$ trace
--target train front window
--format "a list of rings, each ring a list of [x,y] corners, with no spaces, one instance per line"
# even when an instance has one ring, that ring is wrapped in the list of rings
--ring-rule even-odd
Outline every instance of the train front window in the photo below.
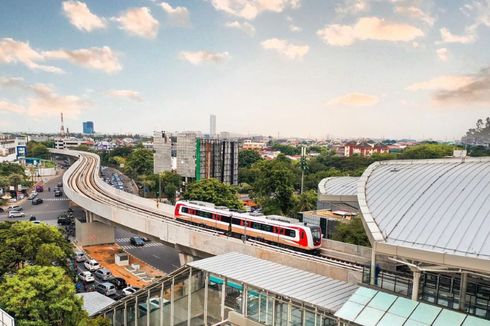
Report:
[[[310,227],[314,243],[316,243],[320,241],[321,239],[321,231],[319,227]]]

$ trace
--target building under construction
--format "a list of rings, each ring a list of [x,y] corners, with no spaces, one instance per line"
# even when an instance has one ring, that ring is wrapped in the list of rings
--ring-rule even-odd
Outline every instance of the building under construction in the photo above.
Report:
[[[214,178],[224,183],[231,184],[238,184],[238,142],[235,140],[212,138],[204,138],[200,134],[193,132],[186,132],[178,133],[176,137],[172,137],[164,132],[155,132],[154,135],[154,172],[158,173],[172,170],[171,159],[174,155],[176,158],[176,172],[181,176],[198,180],[205,179]]]

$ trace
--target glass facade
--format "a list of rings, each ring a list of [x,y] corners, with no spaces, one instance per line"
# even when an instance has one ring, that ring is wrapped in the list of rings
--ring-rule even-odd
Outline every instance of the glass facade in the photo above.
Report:
[[[137,325],[155,326],[192,325],[211,325],[222,322],[229,325],[230,312],[235,312],[249,319],[262,324],[272,326],[328,326],[338,324],[332,314],[317,307],[294,301],[294,299],[284,298],[276,294],[242,284],[208,272],[187,267],[183,267],[172,274],[101,311],[98,315],[103,315],[111,320],[111,324],[116,326]]]

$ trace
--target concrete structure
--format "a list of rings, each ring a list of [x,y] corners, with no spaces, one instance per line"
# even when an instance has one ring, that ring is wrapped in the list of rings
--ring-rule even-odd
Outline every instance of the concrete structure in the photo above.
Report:
[[[210,137],[215,137],[216,135],[216,115],[212,114],[210,116]]]
[[[214,178],[224,183],[231,184],[238,184],[238,141],[215,139],[198,139],[196,146],[196,172],[195,176],[197,180]]]
[[[172,170],[172,142],[169,134],[163,131],[155,131],[153,137],[154,161],[154,173],[156,174]]]
[[[91,121],[86,121],[84,122],[83,123],[83,134],[89,135],[93,135],[95,133],[94,128],[94,123]]]
[[[195,178],[196,174],[196,145],[197,133],[189,132],[179,133],[177,136],[176,152],[177,162],[177,174],[186,177]]]
[[[344,176],[342,177],[330,177],[320,180],[318,187],[318,192],[317,209],[341,210],[351,212],[359,212],[359,206],[357,198],[357,185],[360,177],[352,177]]]
[[[385,153],[389,153],[389,149],[387,145],[380,143],[374,143],[376,144],[365,142],[359,142],[352,141],[354,142],[349,142],[344,145],[344,156],[347,157],[354,155],[365,156],[370,156],[376,153],[378,154]]]
[[[128,297],[127,297],[97,313],[110,319],[113,325],[216,325],[222,324],[243,325],[336,325],[334,313],[345,303],[358,287],[354,285],[252,257],[235,253],[227,254],[189,263],[184,267]]]
[[[87,140],[74,138],[75,137],[71,137],[67,138],[56,138],[54,141],[55,145],[55,149],[65,149],[74,148],[78,147],[82,145],[89,145],[91,142]]]
[[[341,211],[334,211],[326,209],[320,209],[322,210],[317,210],[301,212],[303,222],[309,225],[313,225],[320,226],[322,233],[322,237],[325,239],[332,239],[335,231],[339,223],[349,223],[358,214],[353,212]]]
[[[261,150],[266,147],[266,143],[260,142],[254,142],[251,140],[245,140],[242,145],[242,149],[245,150]]]
[[[2,135],[0,135],[0,162],[12,162],[27,155],[27,136]]]
[[[85,246],[101,244],[109,244],[115,242],[115,229],[113,226],[102,223],[94,220],[94,217],[92,213],[87,211],[86,213],[87,217],[85,221],[80,221],[79,219],[75,219],[76,226],[75,229],[75,239],[78,244],[82,246]]]

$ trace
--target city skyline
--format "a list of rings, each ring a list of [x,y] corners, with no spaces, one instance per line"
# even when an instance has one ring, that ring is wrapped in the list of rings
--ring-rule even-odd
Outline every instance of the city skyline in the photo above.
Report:
[[[0,17],[0,131],[58,132],[60,111],[65,115],[65,127],[74,132],[82,131],[82,121],[95,121],[98,131],[110,133],[126,132],[151,134],[152,130],[209,130],[209,114],[217,114],[217,130],[237,133],[321,138],[329,135],[336,137],[402,138],[451,140],[458,139],[481,118],[489,116],[490,94],[490,71],[488,65],[490,14],[490,1],[466,1],[458,3],[438,3],[431,1],[319,1],[283,0],[137,1],[123,1],[69,1],[45,3],[24,1],[3,1]]]

